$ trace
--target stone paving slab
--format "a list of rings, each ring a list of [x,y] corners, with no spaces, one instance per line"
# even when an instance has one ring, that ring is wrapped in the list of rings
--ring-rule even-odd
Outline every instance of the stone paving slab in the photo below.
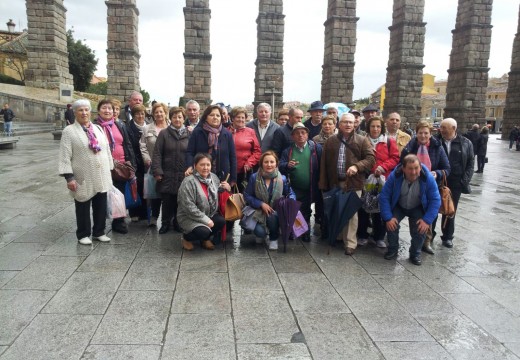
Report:
[[[491,137],[488,147],[489,162],[485,174],[475,174],[472,181],[473,193],[460,199],[453,250],[442,247],[438,239],[434,241],[435,256],[423,254],[423,266],[416,267],[408,261],[409,236],[407,222],[403,222],[398,260],[387,261],[373,242],[358,248],[352,257],[345,256],[340,242],[331,247],[317,237],[319,230],[313,226],[312,243],[289,240],[287,250],[269,251],[235,225],[226,242],[218,245],[215,251],[206,251],[197,246],[193,252],[183,252],[180,233],[171,231],[163,235],[144,221],[132,223],[127,219],[130,231],[126,235],[112,233],[109,220],[105,229],[112,242],[81,246],[76,241],[74,206],[61,178],[56,175],[56,157],[59,145],[42,134],[21,137],[16,149],[5,150],[0,157],[0,187],[10,186],[10,191],[0,193],[0,360],[7,359],[261,359],[520,359],[520,316],[518,309],[520,282],[520,243],[516,236],[520,231],[520,153],[508,151],[506,143]],[[29,185],[27,178],[38,179]]]

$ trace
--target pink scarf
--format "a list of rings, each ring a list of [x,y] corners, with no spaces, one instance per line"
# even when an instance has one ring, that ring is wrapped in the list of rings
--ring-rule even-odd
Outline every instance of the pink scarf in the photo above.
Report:
[[[222,124],[217,128],[215,128],[211,126],[206,122],[205,121],[202,127],[207,132],[208,136],[208,144],[209,148],[208,153],[211,154],[214,148],[215,152],[216,151],[218,150],[218,138],[222,129]]]
[[[111,127],[114,123],[114,119],[112,119],[108,121],[106,121],[99,116],[98,115],[97,120],[98,124],[104,129],[106,134],[108,138],[111,151],[112,153],[115,149],[115,145],[116,146]]]
[[[430,172],[432,167],[431,162],[428,151],[429,143],[429,142],[425,145],[419,145],[417,156],[421,163],[427,167]]]
[[[89,148],[95,153],[101,151],[101,148],[93,131],[93,124],[91,124],[88,128],[82,125],[81,124],[82,129],[86,132],[89,142]]]

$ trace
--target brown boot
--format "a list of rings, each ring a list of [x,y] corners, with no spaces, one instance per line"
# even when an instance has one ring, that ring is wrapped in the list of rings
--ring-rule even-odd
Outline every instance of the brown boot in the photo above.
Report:
[[[213,243],[209,240],[206,240],[202,242],[202,248],[206,249],[207,250],[214,250],[215,247]]]
[[[182,245],[183,249],[189,251],[193,250],[194,247],[192,243],[191,242],[184,239],[182,239]]]

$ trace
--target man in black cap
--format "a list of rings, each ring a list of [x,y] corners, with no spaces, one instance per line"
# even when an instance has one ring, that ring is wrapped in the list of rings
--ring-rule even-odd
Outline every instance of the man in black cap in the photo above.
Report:
[[[354,125],[354,132],[357,134],[364,136],[366,136],[366,132],[360,129],[361,119],[361,112],[360,114],[359,110],[353,109],[348,112],[352,114],[353,114],[355,118]]]
[[[309,130],[309,139],[313,139],[316,136],[321,132],[321,123],[324,109],[322,101],[315,101],[311,103],[311,108],[307,111],[311,113],[311,117],[306,120],[304,124]]]
[[[365,128],[366,124],[370,118],[376,116],[379,110],[376,105],[372,104],[367,105],[362,111],[364,119],[361,123],[359,128],[363,131],[364,131],[368,130]]]

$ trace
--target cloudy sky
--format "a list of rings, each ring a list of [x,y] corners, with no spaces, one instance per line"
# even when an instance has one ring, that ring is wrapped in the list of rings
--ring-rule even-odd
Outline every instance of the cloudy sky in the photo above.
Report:
[[[258,0],[210,0],[211,11],[212,97],[214,101],[234,105],[243,105],[252,103],[254,95],[254,77],[256,53],[256,20],[258,13]],[[167,103],[176,104],[184,91],[184,35],[183,0],[137,0],[137,6],[140,12],[139,22],[140,74],[141,87],[149,92],[152,98]],[[309,102],[319,99],[321,90],[321,70],[324,48],[324,22],[326,18],[327,0],[284,0],[284,12],[285,16],[284,69],[285,77],[284,100]],[[366,97],[386,81],[389,47],[389,30],[392,20],[392,0],[357,0],[357,14],[359,18],[357,30],[357,47],[355,58],[354,99]],[[457,0],[426,0],[424,21],[427,22],[424,64],[424,72],[435,75],[437,79],[446,79],[457,7]],[[97,75],[106,77],[106,6],[104,0],[64,0],[67,10],[67,29],[74,27],[76,39],[81,39],[94,50],[99,59]],[[517,28],[519,5],[517,0],[495,0],[493,5],[491,54],[489,76],[500,76],[510,71],[512,45]],[[6,29],[6,23],[11,17],[19,30],[28,27],[24,0],[0,1],[1,28]]]

